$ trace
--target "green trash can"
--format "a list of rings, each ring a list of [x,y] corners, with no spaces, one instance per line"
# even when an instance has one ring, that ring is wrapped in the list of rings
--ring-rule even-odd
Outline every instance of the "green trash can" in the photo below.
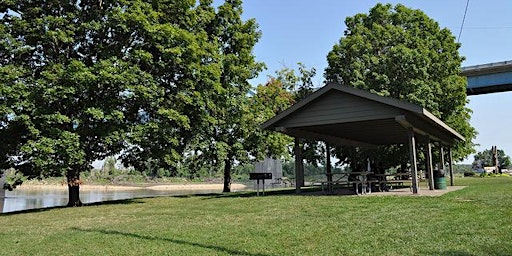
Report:
[[[434,188],[437,189],[447,189],[446,181],[445,177],[434,177]]]

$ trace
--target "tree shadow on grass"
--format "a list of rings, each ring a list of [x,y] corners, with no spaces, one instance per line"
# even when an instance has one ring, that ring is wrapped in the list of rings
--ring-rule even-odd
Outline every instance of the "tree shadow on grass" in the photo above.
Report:
[[[220,246],[203,244],[200,243],[171,238],[159,237],[123,232],[113,230],[91,229],[72,228],[72,230],[83,232],[98,233],[108,235],[117,235],[134,238],[148,240],[157,241],[161,241],[184,245],[194,246],[214,250],[232,255],[262,256],[270,256],[270,254],[255,253],[245,252]]]
[[[302,188],[300,194],[296,193],[295,188],[285,189],[271,190],[265,191],[264,195],[261,190],[258,195],[257,191],[246,191],[223,193],[212,193],[204,194],[182,195],[177,195],[172,197],[183,198],[198,197],[206,199],[231,198],[242,198],[264,196],[275,196],[292,195],[303,196],[322,195],[320,187],[310,187],[308,188]]]
[[[108,205],[120,205],[139,204],[143,204],[144,202],[138,199],[141,199],[139,198],[129,198],[131,199],[126,199],[112,200],[96,202],[88,203],[84,204],[84,206],[89,206]]]
[[[123,199],[119,200],[113,200],[97,202],[88,203],[84,203],[82,207],[92,206],[107,205],[120,205],[137,204],[141,204],[145,203],[141,201],[136,199]],[[58,209],[68,208],[72,208],[74,207],[66,206],[53,206],[51,207],[28,209],[15,211],[3,213],[0,213],[0,216],[16,215],[20,214],[33,213],[43,212]],[[79,208],[81,207],[77,207],[75,208]]]
[[[484,246],[484,249],[481,251],[485,251],[485,255],[493,255],[502,256],[511,255],[509,250],[508,250],[501,245],[493,245],[495,246],[488,245],[490,246]],[[456,256],[471,256],[480,255],[480,253],[473,253],[465,251],[457,250],[449,250],[445,251],[439,251],[432,254],[433,255],[437,255]]]

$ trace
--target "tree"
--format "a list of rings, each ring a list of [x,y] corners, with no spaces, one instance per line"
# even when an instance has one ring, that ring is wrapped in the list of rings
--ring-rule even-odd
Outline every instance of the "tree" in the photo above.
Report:
[[[485,150],[474,155],[473,168],[480,168],[494,166],[493,159],[493,154],[492,150],[488,149]],[[511,160],[509,156],[505,154],[504,150],[498,149],[497,151],[498,159],[497,157],[498,163],[498,167],[501,169],[506,169],[510,167],[511,165]]]
[[[200,153],[205,162],[223,170],[224,176],[224,192],[229,192],[231,185],[231,170],[235,162],[246,162],[249,158],[250,146],[247,139],[255,128],[250,115],[249,94],[251,87],[248,80],[255,77],[262,68],[263,64],[256,62],[252,50],[260,36],[255,19],[241,20],[242,10],[242,0],[227,0],[224,4],[220,5],[212,18],[206,24],[206,31],[209,41],[216,42],[215,54],[211,61],[219,65],[218,74],[218,79],[214,84],[214,90],[210,90],[210,94],[204,96],[205,101],[204,110],[205,121],[195,129],[194,139],[188,145],[188,151]]]
[[[286,85],[281,81],[271,76],[265,85],[259,85],[256,89],[256,93],[250,99],[250,114],[254,131],[249,138],[250,144],[252,147],[250,150],[251,154],[257,158],[269,157],[278,158],[289,156],[289,149],[293,142],[291,137],[281,133],[277,133],[272,131],[264,130],[257,128],[264,122],[290,107],[295,102],[293,92],[289,91]]]
[[[125,1],[35,1],[18,0],[0,2],[0,100],[0,139],[1,168],[14,167],[30,177],[66,175],[69,189],[69,205],[81,206],[79,195],[80,173],[89,169],[92,161],[121,153],[122,162],[141,168],[148,159],[158,159],[158,165],[172,167],[179,159],[187,143],[194,135],[193,130],[205,122],[205,105],[213,105],[202,100],[220,89],[218,84],[221,65],[212,60],[219,60],[217,41],[211,41],[206,31],[214,16],[212,1],[174,0],[148,2],[139,0]]]
[[[81,205],[79,197],[79,175],[81,171],[88,170],[91,162],[100,157],[119,151],[118,132],[123,121],[122,105],[117,104],[124,98],[123,94],[132,83],[144,82],[139,70],[109,52],[116,52],[115,49],[106,49],[109,44],[94,35],[109,33],[116,37],[115,31],[104,31],[105,27],[97,24],[99,8],[84,1],[80,3],[51,1],[43,2],[21,1],[11,1],[1,3],[2,45],[1,50],[4,88],[1,97],[10,99],[5,101],[1,137],[7,139],[9,148],[2,150],[1,154],[7,165],[14,167],[30,177],[54,176],[63,174],[67,176],[69,191],[69,205]],[[14,90],[18,90],[14,97],[7,94]],[[17,98],[20,103],[11,102]]]
[[[339,42],[333,46],[327,57],[328,65],[325,71],[326,80],[362,89],[381,95],[407,101],[422,106],[460,133],[466,138],[466,142],[457,143],[454,147],[454,157],[461,159],[474,151],[472,141],[476,135],[476,131],[469,123],[471,110],[464,106],[468,101],[465,91],[466,83],[464,78],[459,75],[461,64],[464,58],[458,54],[460,44],[455,42],[455,38],[447,28],[441,29],[437,23],[419,10],[413,10],[399,4],[394,7],[389,4],[378,4],[367,14],[358,14],[345,20],[347,28]],[[346,156],[337,156],[343,160]]]
[[[215,20],[215,10],[212,6],[212,1],[206,0],[197,2],[193,0],[180,1],[174,0],[154,1],[144,8],[129,9],[121,19],[129,24],[137,24],[125,28],[136,35],[140,41],[131,49],[133,53],[131,61],[149,74],[157,82],[153,89],[156,95],[150,102],[139,97],[132,111],[140,114],[141,120],[132,124],[127,139],[129,144],[120,157],[124,164],[143,171],[147,162],[151,162],[152,168],[169,170],[172,176],[178,175],[178,166],[189,145],[212,118],[208,110],[215,105],[213,98],[222,89],[219,83],[222,66],[220,62],[221,56],[218,50],[219,42],[212,39],[210,31]],[[140,10],[154,10],[146,13],[140,13]]]
[[[315,91],[315,86],[312,79],[316,74],[316,69],[314,68],[309,69],[301,62],[297,63],[298,69],[298,75],[295,69],[285,68],[277,71],[275,79],[281,82],[285,88],[291,92],[295,103],[305,98]],[[323,161],[325,153],[325,148],[323,143],[312,140],[302,140],[301,145],[302,156],[305,161],[317,167]],[[291,150],[294,150],[292,146],[290,146]]]
[[[114,157],[110,156],[105,159],[103,165],[101,169],[102,175],[107,176],[107,177],[110,175],[115,175],[116,171],[117,171],[116,164],[116,160]]]

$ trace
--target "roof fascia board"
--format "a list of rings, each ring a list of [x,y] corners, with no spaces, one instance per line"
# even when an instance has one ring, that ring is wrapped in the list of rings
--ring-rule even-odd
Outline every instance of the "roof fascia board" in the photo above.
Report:
[[[406,129],[411,130],[416,134],[418,134],[429,138],[433,140],[438,141],[442,143],[447,145],[451,145],[452,143],[447,142],[447,141],[440,138],[422,130],[416,127],[406,120],[406,117],[402,115],[400,115],[395,117],[395,121],[399,123],[400,125]]]
[[[435,123],[440,126],[447,131],[458,138],[459,140],[464,141],[465,141],[465,138],[460,134],[447,125],[442,121],[425,109],[423,109],[423,115],[428,118]]]
[[[372,117],[358,117],[348,118],[344,119],[344,123],[348,123],[361,122],[370,121],[381,120],[392,119],[396,116],[390,114],[386,114],[386,115],[379,116],[378,118]],[[339,123],[335,120],[329,120],[327,123],[327,121],[322,123],[322,125],[330,125]],[[289,128],[305,127],[303,125],[297,124],[298,125],[294,125],[286,126]],[[318,125],[313,123],[309,126],[313,126]]]
[[[317,90],[310,95],[296,103],[287,109],[278,114],[264,123],[260,126],[263,130],[268,128],[278,121],[285,117],[294,112],[298,109],[306,105],[310,102],[322,95],[333,87],[332,85],[327,85]]]

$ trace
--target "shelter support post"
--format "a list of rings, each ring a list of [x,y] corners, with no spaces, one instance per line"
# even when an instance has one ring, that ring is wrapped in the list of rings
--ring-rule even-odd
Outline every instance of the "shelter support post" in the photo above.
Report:
[[[416,152],[415,137],[413,129],[409,129],[408,134],[409,147],[410,159],[411,168],[412,184],[412,188],[413,194],[417,194],[418,192],[418,187],[417,166]]]
[[[453,168],[453,163],[452,152],[452,148],[450,147],[448,147],[448,159],[449,163],[448,168],[449,166],[450,182],[450,186],[454,186]]]
[[[329,142],[326,141],[325,143],[326,153],[326,173],[328,184],[328,189],[329,193],[332,193],[333,188],[332,179],[332,174],[331,161],[330,150],[330,146]]]
[[[428,179],[429,190],[434,190],[434,180],[433,173],[432,154],[432,144],[429,137],[427,137],[426,150],[426,158],[427,166],[426,164],[427,169]]]
[[[300,188],[305,185],[304,184],[304,174],[303,163],[302,152],[302,148],[300,144],[300,138],[296,137],[295,138],[295,143],[294,147],[295,155],[295,179],[296,193],[301,193]]]
[[[445,161],[444,152],[444,148],[442,144],[440,144],[440,170],[442,170],[444,174],[445,166]]]

